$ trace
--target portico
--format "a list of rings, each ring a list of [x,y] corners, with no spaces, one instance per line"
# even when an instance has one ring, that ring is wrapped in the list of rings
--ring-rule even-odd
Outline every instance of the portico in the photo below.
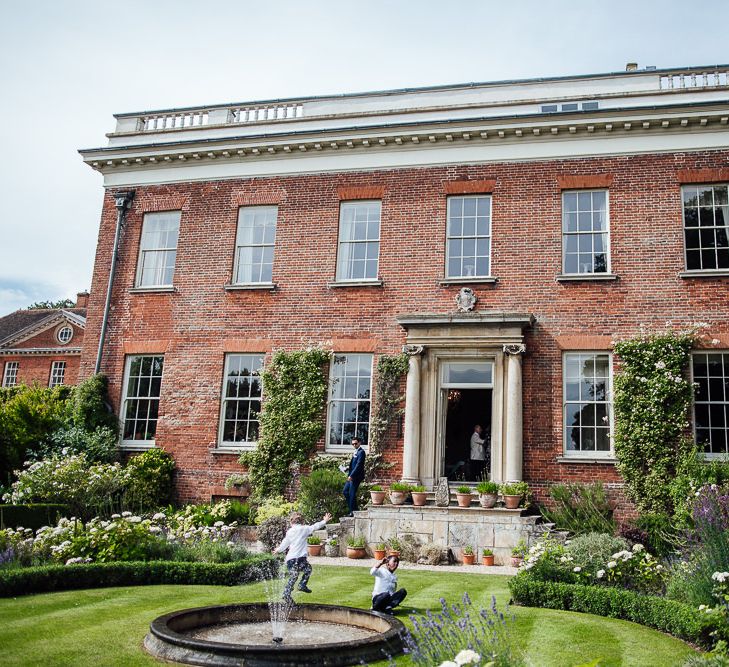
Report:
[[[403,481],[433,486],[446,472],[447,427],[449,403],[458,387],[465,389],[472,387],[486,388],[492,400],[484,413],[490,415],[490,423],[484,425],[490,437],[491,480],[498,482],[522,480],[522,357],[525,352],[524,330],[536,320],[530,313],[490,311],[444,315],[416,314],[398,316],[397,321],[407,332],[405,351],[409,356],[409,368],[407,377],[403,458]]]

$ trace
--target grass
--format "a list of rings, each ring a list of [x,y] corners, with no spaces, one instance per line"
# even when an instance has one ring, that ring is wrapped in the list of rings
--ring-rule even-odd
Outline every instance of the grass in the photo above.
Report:
[[[142,643],[150,622],[159,615],[176,610],[204,605],[265,600],[263,584],[248,584],[240,587],[190,586],[149,586],[62,592],[0,600],[0,640],[2,665],[107,666],[161,665],[143,652]],[[580,665],[598,659],[600,667],[638,665],[642,667],[680,665],[693,651],[689,646],[669,636],[628,622],[574,613],[540,609],[514,608],[514,631],[532,665],[563,667]],[[501,609],[508,600],[508,577],[422,571],[401,571],[398,581],[410,591],[404,609],[422,611],[439,608],[440,596],[456,602],[466,589],[477,606],[488,606],[494,594]],[[373,580],[365,568],[316,566],[310,584],[314,591],[305,601],[369,607]],[[407,657],[400,657],[397,665],[409,665]],[[407,613],[401,612],[399,617],[407,623]]]

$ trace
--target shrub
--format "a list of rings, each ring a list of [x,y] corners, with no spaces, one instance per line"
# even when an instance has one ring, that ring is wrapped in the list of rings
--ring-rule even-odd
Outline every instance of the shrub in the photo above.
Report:
[[[243,561],[249,558],[250,554],[246,548],[241,545],[231,545],[220,542],[204,541],[191,544],[176,545],[169,559],[180,562],[228,563],[233,563]]]
[[[277,517],[288,517],[296,508],[296,504],[288,502],[282,496],[268,497],[256,507],[255,516],[255,521],[256,525],[261,525],[270,518]]]
[[[680,457],[677,467],[677,473],[671,481],[669,486],[674,509],[674,522],[680,526],[689,527],[692,523],[692,512],[696,494],[702,487],[714,485],[721,487],[729,484],[729,459],[725,458],[707,461],[703,453],[694,446]]]
[[[549,492],[552,502],[552,508],[542,507],[541,512],[546,520],[556,524],[557,529],[566,530],[578,535],[588,533],[615,533],[615,523],[612,517],[612,508],[601,482],[597,482],[589,485],[579,484],[556,484],[551,486]]]
[[[289,527],[289,523],[287,519],[282,516],[271,516],[263,521],[259,526],[258,531],[258,537],[268,551],[271,551],[281,543]]]
[[[171,501],[173,486],[174,458],[162,449],[154,448],[132,457],[128,462],[125,469],[126,477],[126,483],[124,503],[127,508],[132,508],[138,511],[149,511],[165,505]]]
[[[514,482],[510,483],[505,483],[500,486],[500,490],[503,495],[511,495],[515,496],[517,495],[526,498],[529,492],[529,488],[527,482]]]
[[[342,472],[339,466],[348,466],[349,460],[347,457],[330,455],[317,455],[310,461],[310,470],[312,471],[324,469]]]
[[[572,539],[566,547],[566,552],[572,556],[574,565],[580,567],[587,572],[593,574],[606,565],[611,559],[614,553],[626,550],[629,546],[624,539],[603,533],[589,533]]]
[[[479,494],[497,494],[499,489],[499,485],[497,482],[487,481],[482,481],[477,484],[476,489]]]
[[[338,470],[322,468],[314,471],[309,475],[302,477],[298,498],[298,507],[307,522],[311,523],[320,519],[327,512],[336,517],[345,516],[348,512],[348,508],[342,492],[346,479],[345,475]]]
[[[224,487],[226,490],[230,490],[237,486],[250,485],[250,480],[248,475],[244,473],[233,473],[227,477],[224,484]]]
[[[649,513],[640,516],[636,519],[635,524],[636,528],[645,533],[645,541],[641,542],[652,553],[660,557],[666,557],[674,553],[679,549],[681,541],[673,520],[666,515]]]
[[[67,425],[53,432],[49,439],[49,455],[56,453],[84,453],[90,462],[110,463],[118,459],[117,430],[106,426],[100,426],[91,431],[83,427],[74,425]]]

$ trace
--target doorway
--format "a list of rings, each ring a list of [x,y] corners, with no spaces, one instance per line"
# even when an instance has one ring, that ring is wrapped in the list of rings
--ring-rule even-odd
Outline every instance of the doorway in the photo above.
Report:
[[[490,434],[492,393],[491,389],[450,388],[446,390],[445,439],[445,476],[451,481],[476,482],[488,477],[490,458]],[[471,463],[471,439],[476,423],[482,426],[481,438],[485,441],[483,445],[485,460],[483,464]]]

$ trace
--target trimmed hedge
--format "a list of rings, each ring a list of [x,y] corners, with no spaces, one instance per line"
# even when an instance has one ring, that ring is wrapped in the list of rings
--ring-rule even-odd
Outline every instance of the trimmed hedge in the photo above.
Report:
[[[701,612],[696,608],[683,603],[655,596],[649,596],[618,588],[540,581],[524,573],[510,579],[509,585],[514,601],[525,606],[540,607],[573,611],[632,621],[667,633],[705,648],[711,648],[716,640],[724,638],[727,633],[713,617]],[[713,631],[719,631],[715,637],[710,636]]]
[[[244,561],[229,563],[180,562],[172,561],[122,562],[57,565],[7,569],[0,569],[0,597],[7,597],[56,591],[123,586],[170,584],[199,585],[219,585],[232,586],[272,577],[278,569],[279,560],[269,555],[252,556]]]
[[[68,506],[61,504],[40,503],[36,504],[0,505],[0,529],[22,527],[36,530],[43,526],[55,526],[60,518],[69,515]]]

